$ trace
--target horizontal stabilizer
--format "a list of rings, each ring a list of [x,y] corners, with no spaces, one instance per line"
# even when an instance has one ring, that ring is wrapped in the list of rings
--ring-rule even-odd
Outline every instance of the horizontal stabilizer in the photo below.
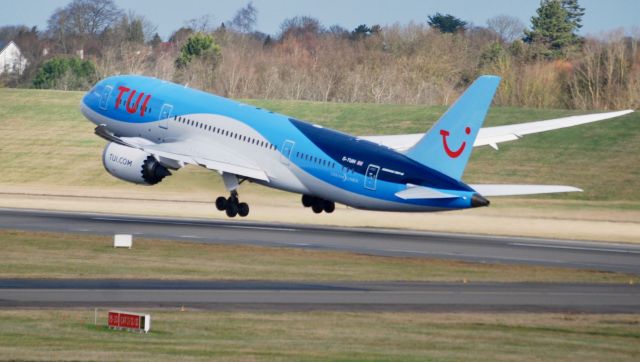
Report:
[[[398,197],[405,200],[412,199],[436,199],[457,198],[459,195],[450,194],[436,190],[431,188],[421,186],[409,185],[408,184],[408,188],[395,194]]]
[[[570,186],[554,185],[522,185],[500,184],[486,184],[482,185],[468,185],[483,196],[506,196],[527,195],[553,193],[576,192],[582,192],[582,190],[578,188]]]

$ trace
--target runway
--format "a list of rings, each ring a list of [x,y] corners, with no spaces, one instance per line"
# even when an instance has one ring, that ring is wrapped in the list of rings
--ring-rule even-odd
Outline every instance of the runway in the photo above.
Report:
[[[140,237],[167,239],[203,243],[236,244],[247,244],[263,246],[335,250],[386,256],[422,257],[452,259],[476,262],[541,265],[640,274],[640,245],[542,239],[419,232],[369,228],[348,228],[248,222],[240,220],[214,220],[132,216],[11,209],[0,209],[0,228],[11,229],[111,235],[117,233],[128,233]]]
[[[371,311],[429,311],[436,312],[469,311],[628,313],[640,313],[640,289],[638,285],[511,283],[411,283],[407,282],[347,283],[303,283],[256,281],[174,281],[152,280],[0,280],[0,307],[68,307],[139,308],[146,307],[207,309],[212,310],[260,310],[289,311],[326,310]]]

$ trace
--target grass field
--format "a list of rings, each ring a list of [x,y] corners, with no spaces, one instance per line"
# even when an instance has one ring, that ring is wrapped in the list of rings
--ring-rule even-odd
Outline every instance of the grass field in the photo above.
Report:
[[[414,281],[481,282],[600,282],[621,283],[638,282],[638,276],[616,273],[521,265],[486,264],[423,258],[395,258],[361,255],[355,253],[267,247],[205,244],[159,240],[135,239],[133,250],[123,249],[113,249],[112,237],[87,235],[40,233],[0,230],[0,278],[119,278],[266,280],[312,281]]]
[[[365,313],[323,312],[288,313],[237,313],[152,311],[152,331],[149,335],[109,330],[105,327],[106,311],[99,312],[99,326],[93,326],[93,310],[0,310],[0,359],[15,360],[175,360],[276,361],[285,360],[308,361],[373,361],[475,360],[498,361],[506,360],[611,361],[637,361],[640,357],[640,317],[636,315],[494,314]]]
[[[151,310],[153,325],[149,336],[105,329],[106,311],[100,310],[100,326],[93,326],[93,310],[15,310],[0,310],[0,360],[240,360],[307,360],[311,361],[418,360],[605,360],[634,361],[640,359],[639,315],[492,314],[301,312],[222,312]],[[110,237],[1,230],[0,235],[0,278],[151,278],[174,279],[239,279],[301,281],[335,281],[564,282],[638,283],[638,277],[622,274],[544,267],[472,263],[420,258],[388,258],[329,251],[243,246],[198,244],[161,240],[135,239],[133,250],[113,249]],[[0,89],[0,190],[46,192],[50,187],[92,195],[119,195],[129,197],[141,190],[139,197],[160,198],[167,196],[194,200],[223,191],[217,174],[190,166],[153,188],[142,188],[116,180],[104,171],[100,159],[105,142],[93,134],[93,126],[78,113],[81,92]],[[585,188],[585,193],[512,200],[516,206],[543,209],[555,204],[556,210],[610,208],[622,212],[640,210],[640,116],[634,114],[615,121],[531,136],[502,146],[498,153],[486,147],[474,151],[465,180],[469,182],[524,183],[563,183]],[[356,134],[392,134],[424,131],[445,109],[440,107],[246,100],[252,104]],[[488,126],[576,114],[571,111],[493,108],[487,122]],[[296,196],[243,184],[243,195],[253,194],[259,203],[287,203]],[[128,204],[115,202],[124,213]],[[30,197],[37,207],[39,197]]]
[[[542,199],[606,201],[606,205],[621,205],[625,208],[640,209],[640,114],[635,113],[611,122],[589,125],[537,135],[528,136],[519,141],[503,144],[498,152],[485,146],[474,151],[465,178],[466,182],[570,184],[586,189],[584,193],[537,197]],[[0,164],[4,165],[0,177],[0,185],[40,185],[81,186],[107,188],[132,187],[111,177],[103,170],[100,158],[105,142],[93,134],[93,127],[78,111],[82,92],[70,92],[15,89],[0,89]],[[446,108],[424,106],[326,103],[262,100],[247,100],[246,102],[355,134],[392,134],[425,131]],[[186,168],[155,187],[160,191],[184,191],[222,189],[219,178],[215,173],[196,168]],[[493,107],[485,125],[495,125],[558,117],[578,113],[565,110],[542,110]]]

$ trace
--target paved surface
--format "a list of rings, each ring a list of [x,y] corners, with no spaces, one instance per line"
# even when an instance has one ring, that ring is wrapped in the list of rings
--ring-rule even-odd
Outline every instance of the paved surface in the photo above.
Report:
[[[138,236],[206,243],[243,244],[319,249],[340,250],[374,255],[424,257],[455,259],[477,262],[525,264],[580,268],[640,274],[640,245],[523,238],[416,232],[355,228],[322,227],[248,222],[237,219],[230,221],[129,216],[8,209],[0,209],[0,228],[42,231],[52,231],[109,235],[117,233],[129,233]]]
[[[303,283],[256,281],[173,281],[151,280],[14,280],[0,280],[0,307],[94,307],[125,308],[146,307],[195,308],[221,310],[346,310],[431,311],[490,311],[632,313],[640,312],[640,285],[508,283],[481,283],[477,284],[385,282],[381,283]]]

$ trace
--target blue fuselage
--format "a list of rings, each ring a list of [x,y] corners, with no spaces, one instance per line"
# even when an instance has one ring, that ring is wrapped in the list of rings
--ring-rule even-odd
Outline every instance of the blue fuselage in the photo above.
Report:
[[[269,181],[256,181],[265,185],[288,191],[312,195],[362,209],[398,211],[433,211],[469,208],[474,191],[467,185],[432,169],[392,149],[337,131],[204,92],[154,78],[139,76],[115,76],[100,81],[83,99],[81,107],[84,115],[98,125],[103,124],[117,136],[143,138],[156,144],[194,140],[210,145],[210,152],[216,153],[216,146],[232,150],[241,158],[254,160],[269,176]],[[404,199],[395,195],[413,185],[444,191],[459,197],[444,198]]]

